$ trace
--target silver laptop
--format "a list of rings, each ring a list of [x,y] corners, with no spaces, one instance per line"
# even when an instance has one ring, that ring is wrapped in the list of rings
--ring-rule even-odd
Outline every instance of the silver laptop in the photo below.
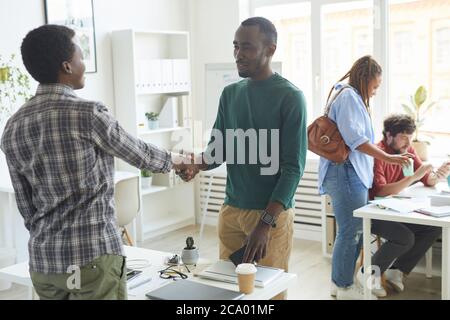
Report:
[[[162,300],[237,300],[242,298],[244,294],[239,292],[217,287],[208,285],[193,281],[187,280],[178,280],[147,293],[146,296],[151,299]]]

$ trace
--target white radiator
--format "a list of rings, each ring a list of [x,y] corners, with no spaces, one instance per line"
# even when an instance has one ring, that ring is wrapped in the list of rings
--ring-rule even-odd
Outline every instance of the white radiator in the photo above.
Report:
[[[318,193],[318,184],[317,161],[308,159],[303,176],[297,188],[295,196],[295,221],[294,236],[298,238],[321,241],[322,222],[323,198]],[[218,214],[225,198],[226,174],[227,173],[223,170],[201,172],[199,179],[199,204],[200,212],[198,212],[197,221],[201,223],[204,210],[206,204],[205,224],[213,225],[217,225]],[[206,202],[209,191],[209,200]]]

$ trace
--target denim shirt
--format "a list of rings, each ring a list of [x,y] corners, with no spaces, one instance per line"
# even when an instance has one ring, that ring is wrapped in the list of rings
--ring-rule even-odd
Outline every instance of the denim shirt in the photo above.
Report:
[[[374,143],[374,132],[370,116],[361,97],[355,88],[349,86],[349,88],[345,88],[332,103],[329,114],[329,118],[335,122],[346,144],[350,149],[349,160],[352,164],[358,176],[367,188],[371,188],[373,180],[373,172],[374,158],[357,150],[359,146],[367,142]],[[320,156],[319,169],[319,190],[320,194],[325,194],[322,185],[331,161]],[[335,90],[340,90],[344,84],[340,83],[335,85]]]

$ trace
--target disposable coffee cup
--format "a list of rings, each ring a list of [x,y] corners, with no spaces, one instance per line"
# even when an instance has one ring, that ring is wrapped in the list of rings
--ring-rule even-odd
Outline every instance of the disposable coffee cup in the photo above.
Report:
[[[245,294],[249,294],[253,292],[254,288],[255,277],[256,275],[257,270],[254,264],[248,263],[242,263],[237,266],[235,270],[238,276],[239,291]]]
[[[405,177],[410,176],[412,176],[414,174],[414,170],[413,161],[412,159],[408,159],[409,163],[409,165],[407,166],[403,166],[402,171],[403,169],[403,174]]]

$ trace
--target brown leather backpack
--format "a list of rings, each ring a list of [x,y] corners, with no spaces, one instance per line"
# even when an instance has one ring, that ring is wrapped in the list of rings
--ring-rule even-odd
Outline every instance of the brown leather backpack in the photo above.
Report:
[[[324,115],[314,120],[314,122],[308,126],[308,149],[320,156],[334,162],[340,163],[346,160],[350,152],[350,150],[343,139],[339,131],[335,122],[328,117],[332,102],[336,99],[339,94],[349,86],[344,86],[334,97],[330,103],[328,104]]]

